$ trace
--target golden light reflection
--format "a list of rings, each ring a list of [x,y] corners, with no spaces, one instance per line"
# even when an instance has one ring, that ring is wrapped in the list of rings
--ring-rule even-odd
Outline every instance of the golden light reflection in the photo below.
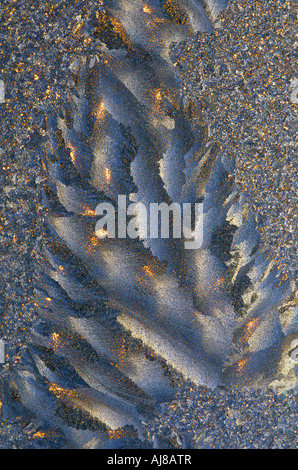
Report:
[[[110,169],[106,167],[104,169],[104,178],[106,183],[109,184],[111,183],[111,178],[112,174]]]
[[[122,24],[114,17],[108,15],[102,12],[96,12],[96,23],[95,32],[97,36],[99,36],[109,30],[111,31],[114,36],[120,39],[123,45],[129,49],[133,49],[133,44],[130,38]]]
[[[213,284],[213,289],[220,292],[221,291],[223,286],[224,286],[225,278],[223,277],[221,277],[217,279],[216,280]]]
[[[256,329],[258,325],[259,319],[257,318],[253,318],[255,319],[250,320],[247,324],[245,328],[246,329],[246,333],[245,336],[249,338]]]
[[[147,276],[151,277],[155,277],[158,275],[160,275],[165,274],[166,270],[166,268],[165,263],[161,262],[155,258],[153,258],[150,262],[150,264],[144,265],[141,267],[141,271],[145,273]]]
[[[59,334],[55,332],[53,333],[52,333],[51,337],[54,342],[57,342],[59,339]]]
[[[55,332],[51,334],[50,341],[51,346],[54,350],[58,350],[59,348],[59,344],[61,347],[61,339],[59,334]]]
[[[240,341],[242,344],[248,341],[257,328],[260,321],[260,318],[253,318],[244,326],[244,330],[241,336]]]
[[[152,101],[153,101],[153,109],[158,112],[160,112],[160,110],[162,103],[162,98],[161,89],[159,88],[154,88],[148,93],[150,93]]]
[[[151,28],[151,35],[150,42],[153,44],[157,45],[161,45],[162,43],[162,39],[157,35],[158,31],[153,31],[157,28],[162,24],[166,24],[166,20],[164,18],[160,18],[155,15],[151,15],[153,16],[149,18],[146,21],[146,25],[150,30]]]
[[[165,112],[163,108],[164,99],[163,98],[163,90],[160,88],[153,88],[148,92],[150,97],[151,103],[151,107],[153,111],[154,115],[153,120],[154,125],[159,125],[160,123],[161,114],[163,114],[163,119],[166,119],[163,123],[166,127],[170,129],[172,125],[170,120],[168,116],[165,115]]]
[[[238,373],[242,373],[244,367],[248,360],[248,358],[245,358],[241,360],[237,363],[237,367]]]
[[[152,266],[146,265],[141,268],[143,272],[150,277],[154,277],[156,274],[156,272],[154,272],[154,268]]]
[[[76,159],[75,151],[75,147],[69,142],[67,142],[67,146],[70,150],[70,157],[73,164],[74,165],[75,165]]]
[[[90,209],[89,207],[85,206],[83,209],[82,215],[87,216],[94,216],[96,215],[94,210]]]
[[[136,274],[136,280],[140,287],[144,288],[153,282],[157,282],[159,278],[158,275],[160,275],[164,274],[164,266],[159,264],[154,258],[151,265],[145,265],[140,268],[140,274]],[[144,276],[145,273],[145,278]]]
[[[101,101],[96,110],[95,115],[96,115],[96,119],[100,121],[101,123],[104,120],[107,113],[106,107],[105,107],[103,99],[101,99]]]
[[[32,437],[35,439],[39,438],[43,438],[47,437],[47,433],[39,431],[35,433],[34,433]]]
[[[108,434],[111,439],[118,439],[126,437],[134,437],[134,434],[132,430],[130,429],[118,428],[120,429],[112,430],[108,430]]]
[[[143,4],[143,10],[145,13],[152,14],[154,10],[154,9],[146,4]]]
[[[72,398],[76,397],[77,394],[73,390],[65,389],[52,382],[49,382],[49,386],[48,387],[49,391],[59,398]]]
[[[158,89],[155,94],[155,102],[159,104],[160,104],[162,100],[161,91]]]

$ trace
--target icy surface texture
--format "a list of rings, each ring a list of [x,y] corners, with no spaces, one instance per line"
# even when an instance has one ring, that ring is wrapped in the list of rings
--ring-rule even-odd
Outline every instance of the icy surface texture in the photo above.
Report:
[[[257,224],[245,196],[239,193],[233,180],[234,163],[211,137],[200,110],[184,97],[177,70],[171,62],[169,49],[172,43],[185,41],[192,32],[211,33],[218,14],[227,2],[209,1],[205,8],[201,2],[176,0],[143,2],[136,1],[104,1],[92,22],[102,46],[96,57],[80,59],[70,67],[74,83],[60,115],[47,117],[48,144],[43,164],[45,174],[42,201],[45,208],[44,245],[36,266],[39,285],[36,291],[36,307],[39,319],[32,333],[25,358],[3,385],[3,401],[6,413],[24,413],[28,419],[42,424],[46,429],[59,429],[60,446],[83,447],[142,447],[145,440],[143,422],[152,419],[161,403],[171,401],[179,388],[192,384],[213,389],[219,386],[288,389],[296,387],[294,341],[297,336],[297,315],[294,310],[293,286],[288,279],[284,279],[260,243]],[[183,239],[99,239],[95,232],[97,203],[110,201],[118,214],[117,199],[119,194],[146,205],[153,202],[203,203],[204,244],[198,250],[185,250]]]

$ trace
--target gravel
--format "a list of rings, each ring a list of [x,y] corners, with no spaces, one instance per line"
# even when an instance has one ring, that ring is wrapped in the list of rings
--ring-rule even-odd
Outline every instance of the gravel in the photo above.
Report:
[[[296,448],[298,443],[297,395],[290,393],[283,395],[277,395],[273,393],[251,390],[246,390],[241,392],[219,389],[211,393],[203,388],[191,388],[178,394],[176,400],[163,406],[159,417],[147,427],[148,439],[157,444],[161,444],[167,440],[173,447],[201,449],[269,449]]]
[[[293,90],[297,76],[297,3],[292,1],[274,0],[251,1],[245,0],[235,0],[229,2],[228,10],[218,18],[218,27],[213,34],[198,34],[189,41],[174,48],[173,59],[180,72],[183,88],[188,99],[198,106],[203,106],[202,119],[209,124],[212,137],[221,144],[222,151],[236,160],[236,182],[241,190],[247,193],[259,223],[263,243],[276,257],[276,263],[286,276],[297,280],[297,213],[298,195],[297,126],[297,104],[293,100]]]

